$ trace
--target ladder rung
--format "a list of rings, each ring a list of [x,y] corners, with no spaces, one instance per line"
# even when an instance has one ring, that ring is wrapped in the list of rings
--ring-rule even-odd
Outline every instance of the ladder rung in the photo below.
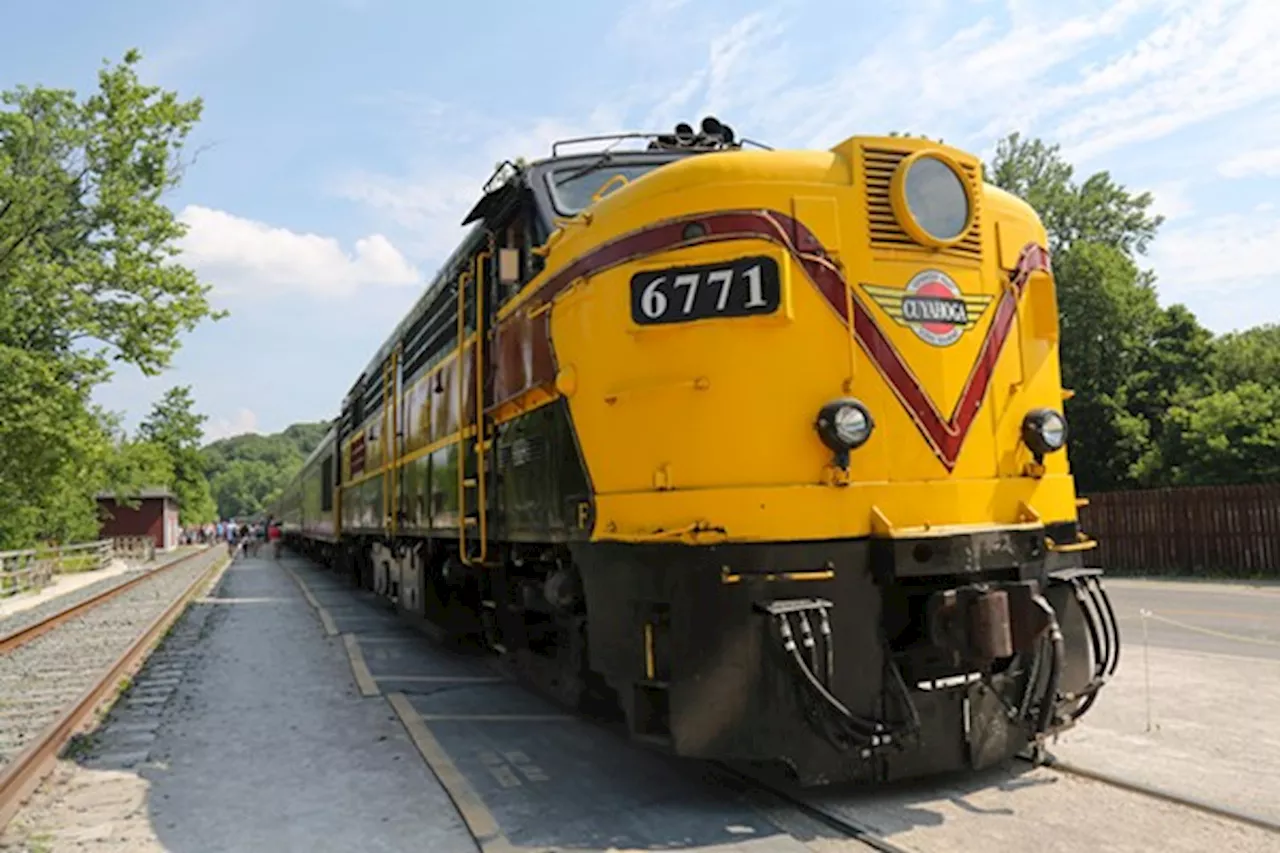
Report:
[[[478,482],[477,478],[470,477],[464,479],[463,482],[464,487],[473,488],[477,486]]]

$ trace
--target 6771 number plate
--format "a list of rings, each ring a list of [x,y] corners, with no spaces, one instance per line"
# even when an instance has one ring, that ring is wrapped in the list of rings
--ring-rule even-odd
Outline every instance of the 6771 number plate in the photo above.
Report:
[[[780,276],[777,262],[769,257],[753,257],[715,264],[674,268],[637,273],[631,280],[631,316],[640,325],[670,324],[715,317],[736,317],[774,313],[780,305]]]

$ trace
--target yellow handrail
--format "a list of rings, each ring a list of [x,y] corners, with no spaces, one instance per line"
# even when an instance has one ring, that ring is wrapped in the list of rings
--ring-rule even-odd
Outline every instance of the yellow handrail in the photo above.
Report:
[[[482,273],[482,261],[487,262],[492,256],[493,236],[489,236],[491,248],[478,252],[475,258],[473,279],[476,287],[476,364],[475,368],[477,467],[477,502],[479,521],[480,552],[476,560],[482,564],[487,557],[487,518],[485,457],[487,436],[484,426],[485,403],[484,398],[484,337],[482,333],[484,304],[484,277]]]
[[[388,385],[389,391],[390,427],[388,433],[386,460],[388,476],[386,481],[389,495],[388,505],[390,513],[390,534],[394,537],[398,532],[398,514],[399,507],[398,468],[400,432],[400,397],[399,378],[401,345],[397,344],[390,357]]]
[[[471,275],[470,271],[464,271],[458,278],[457,289],[457,321],[458,359],[456,367],[458,376],[457,385],[457,417],[458,425],[457,456],[456,462],[458,487],[457,492],[457,510],[460,559],[464,565],[471,566],[466,542],[465,457],[466,426],[464,421],[465,399],[465,387],[462,374],[466,351],[465,306],[465,286]]]

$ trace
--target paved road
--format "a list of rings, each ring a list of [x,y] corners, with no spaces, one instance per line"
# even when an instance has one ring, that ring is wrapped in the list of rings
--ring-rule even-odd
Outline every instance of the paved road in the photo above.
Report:
[[[1151,612],[1146,621],[1147,638],[1152,647],[1275,660],[1280,660],[1280,586],[1254,586],[1239,584],[1168,582],[1110,578],[1104,581],[1113,603],[1120,626],[1123,648],[1130,653],[1141,647],[1143,633],[1142,609]]]

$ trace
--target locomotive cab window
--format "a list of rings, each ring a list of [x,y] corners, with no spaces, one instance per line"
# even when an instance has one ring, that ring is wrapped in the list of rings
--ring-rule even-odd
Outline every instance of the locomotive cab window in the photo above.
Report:
[[[558,213],[565,216],[575,215],[594,203],[597,195],[602,198],[664,164],[670,160],[622,161],[611,158],[601,158],[583,165],[570,165],[551,171],[547,179],[553,201]]]

